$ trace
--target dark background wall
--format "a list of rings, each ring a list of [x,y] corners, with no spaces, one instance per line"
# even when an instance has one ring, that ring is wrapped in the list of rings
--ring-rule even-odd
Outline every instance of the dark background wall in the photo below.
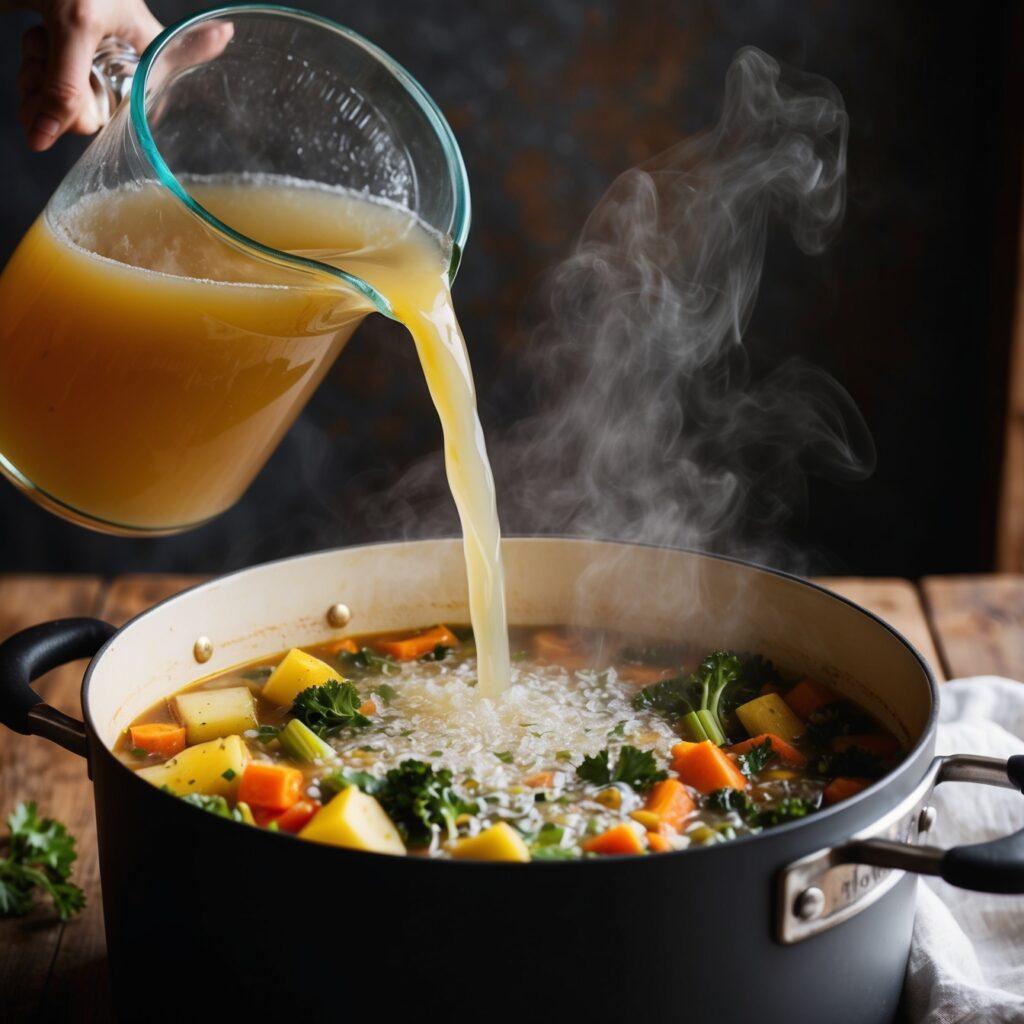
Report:
[[[351,26],[389,50],[419,78],[447,114],[462,145],[474,191],[474,228],[454,293],[473,357],[485,428],[496,428],[522,413],[521,395],[509,385],[524,338],[522,307],[540,272],[566,252],[584,217],[616,174],[712,121],[733,51],[748,43],[837,83],[851,117],[848,211],[844,229],[824,257],[806,258],[784,239],[771,238],[761,297],[747,338],[769,358],[799,354],[824,367],[851,391],[876,439],[879,466],[870,481],[841,487],[819,481],[788,528],[795,539],[818,552],[816,569],[909,574],[981,569],[990,565],[1005,394],[1006,342],[1017,218],[1019,100],[1011,82],[1012,4],[947,5],[839,0],[646,2],[558,0],[537,4],[458,0],[358,4],[304,3]],[[410,344],[397,327],[378,319],[363,326],[308,409],[244,500],[219,521],[186,536],[152,541],[113,539],[82,532],[37,509],[6,484],[0,487],[0,570],[217,570],[319,546],[358,541],[388,532],[353,496],[388,485],[413,461],[438,447],[439,433]],[[26,152],[14,116],[14,79],[20,35],[32,16],[7,13],[0,22],[0,67],[7,69],[0,126],[0,257],[5,260],[83,146],[69,139],[44,156]],[[167,23],[195,9],[193,3],[156,2],[153,11]]]

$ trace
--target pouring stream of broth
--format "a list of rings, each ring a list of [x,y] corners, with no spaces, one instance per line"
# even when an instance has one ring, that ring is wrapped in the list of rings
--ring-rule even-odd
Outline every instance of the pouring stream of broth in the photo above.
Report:
[[[0,334],[0,434],[4,453],[43,490],[117,523],[199,522],[228,508],[248,483],[245,460],[263,459],[275,445],[361,318],[373,309],[368,300],[335,280],[284,270],[229,248],[160,187],[150,185],[90,195],[58,216],[49,211],[36,222],[0,280],[0,306],[12,312]],[[268,246],[318,259],[360,276],[384,295],[413,338],[442,427],[447,474],[463,530],[471,617],[478,651],[478,693],[493,698],[507,686],[510,674],[503,572],[494,485],[478,414],[469,359],[449,295],[446,246],[407,211],[340,191],[285,178],[190,179],[186,187],[215,217]],[[31,318],[33,344],[19,344],[18,324]],[[282,403],[294,405],[294,414],[281,414]]]

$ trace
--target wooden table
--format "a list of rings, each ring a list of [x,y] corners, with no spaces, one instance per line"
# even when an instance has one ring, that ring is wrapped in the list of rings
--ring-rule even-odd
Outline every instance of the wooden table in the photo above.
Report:
[[[79,857],[74,878],[85,888],[90,904],[79,917],[64,926],[42,911],[21,919],[0,921],[0,1016],[4,1021],[43,1020],[107,1021],[110,1013],[91,790],[82,760],[43,740],[15,735],[0,729],[0,810],[5,814],[19,800],[36,799],[42,812],[66,822],[78,838]],[[1024,575],[929,577],[917,584],[901,579],[832,578],[822,582],[882,616],[912,641],[931,664],[940,679],[989,673],[1024,679]],[[128,576],[109,581],[91,576],[0,576],[0,639],[30,624],[57,617],[93,614],[119,625],[143,609],[197,581],[189,576]],[[48,702],[77,716],[82,664],[61,668],[43,679],[37,688]]]

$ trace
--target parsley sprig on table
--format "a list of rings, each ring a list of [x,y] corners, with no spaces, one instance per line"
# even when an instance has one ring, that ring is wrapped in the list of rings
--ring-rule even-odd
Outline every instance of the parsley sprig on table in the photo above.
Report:
[[[10,835],[1,848],[5,857],[0,861],[0,916],[20,916],[28,913],[34,905],[37,890],[49,896],[61,919],[66,920],[85,906],[85,895],[79,887],[68,880],[76,857],[74,839],[63,825],[50,818],[39,818],[36,803],[19,803],[7,819]]]

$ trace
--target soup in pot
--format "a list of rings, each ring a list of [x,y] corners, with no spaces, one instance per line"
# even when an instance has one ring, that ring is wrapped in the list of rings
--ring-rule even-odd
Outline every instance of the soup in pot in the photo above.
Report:
[[[200,680],[138,717],[119,741],[115,754],[143,778],[208,813],[316,842],[372,852],[460,859],[530,861],[654,854],[719,843],[794,821],[856,794],[895,765],[902,755],[900,742],[862,707],[816,680],[791,676],[756,653],[714,651],[600,631],[556,627],[512,629],[513,684],[494,700],[479,697],[475,644],[470,628],[439,625],[396,634],[356,636],[271,657]]]

